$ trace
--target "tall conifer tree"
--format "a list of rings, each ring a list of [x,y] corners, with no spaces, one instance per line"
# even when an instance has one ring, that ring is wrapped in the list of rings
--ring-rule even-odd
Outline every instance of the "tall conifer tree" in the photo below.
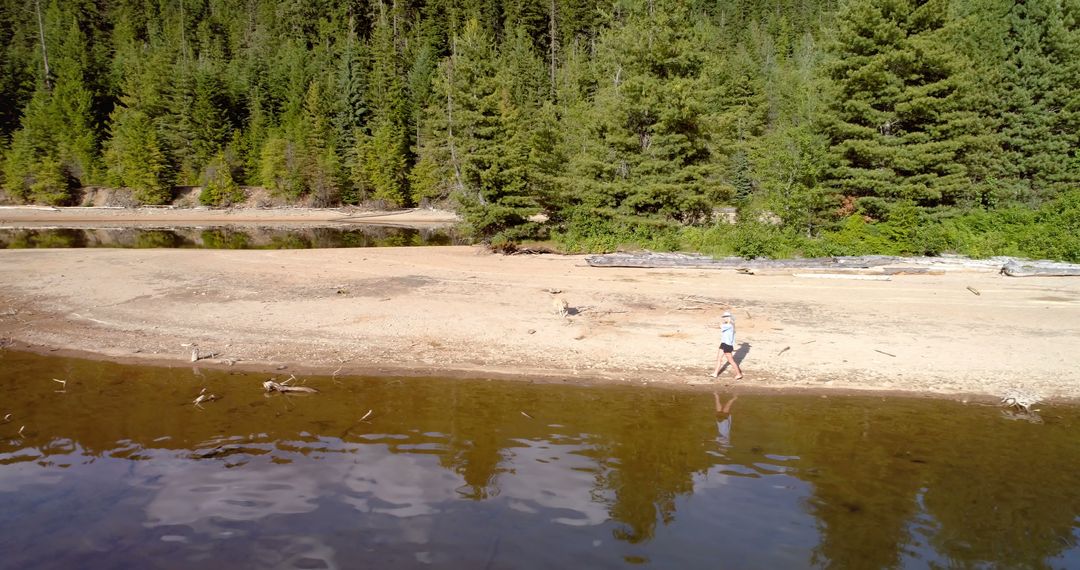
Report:
[[[712,86],[706,80],[705,69],[709,60],[708,42],[715,37],[706,23],[678,1],[631,2],[624,17],[600,38],[597,46],[598,84],[590,120],[591,134],[585,152],[575,157],[573,168],[580,181],[574,200],[589,209],[603,209],[614,215],[640,215],[688,221],[704,218],[711,206],[710,192],[716,185],[717,169],[710,147],[708,103]]]
[[[829,175],[829,183],[844,195],[858,199],[872,214],[887,210],[889,200],[912,200],[924,206],[956,204],[970,197],[973,184],[964,158],[987,143],[976,114],[965,106],[969,62],[953,48],[946,33],[947,3],[943,0],[916,1],[912,0],[852,0],[840,11],[838,36],[832,47],[833,59],[827,70],[837,89],[827,117],[827,129],[836,163]]]

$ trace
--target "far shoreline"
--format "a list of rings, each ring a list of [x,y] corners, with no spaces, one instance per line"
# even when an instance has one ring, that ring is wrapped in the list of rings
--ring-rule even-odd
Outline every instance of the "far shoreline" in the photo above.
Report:
[[[257,208],[247,207],[225,208],[163,206],[118,207],[88,206],[58,207],[28,205],[24,206],[9,206],[0,206],[0,225],[23,223],[33,224],[44,223],[72,224],[87,223],[223,223],[266,224],[288,222],[306,223],[375,224],[442,225],[456,224],[460,219],[454,212],[439,209],[417,208],[394,210],[373,210],[351,207],[321,208],[299,207],[279,207]]]

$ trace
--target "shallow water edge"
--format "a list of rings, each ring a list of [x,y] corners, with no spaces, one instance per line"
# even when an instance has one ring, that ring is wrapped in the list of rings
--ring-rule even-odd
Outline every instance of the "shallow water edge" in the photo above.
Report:
[[[203,369],[224,372],[260,373],[275,376],[292,374],[326,376],[387,376],[403,378],[490,380],[575,386],[607,386],[652,387],[675,391],[704,392],[722,391],[740,394],[899,398],[956,401],[963,404],[996,405],[1000,402],[1000,395],[971,392],[915,391],[867,387],[863,389],[822,384],[818,386],[785,385],[783,380],[767,372],[750,375],[737,382],[728,377],[713,382],[703,373],[704,382],[690,383],[666,379],[664,375],[639,371],[603,374],[593,371],[572,375],[560,370],[513,370],[494,367],[434,367],[404,363],[399,366],[375,365],[322,365],[283,361],[265,362],[246,360],[224,362],[211,358],[194,362],[178,357],[141,354],[119,355],[22,343],[15,341],[0,349],[37,355],[169,369]],[[1046,401],[1058,405],[1080,405],[1080,398],[1055,397]]]

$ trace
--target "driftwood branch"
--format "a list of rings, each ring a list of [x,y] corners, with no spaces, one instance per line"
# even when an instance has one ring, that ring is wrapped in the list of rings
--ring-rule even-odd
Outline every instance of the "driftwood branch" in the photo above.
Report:
[[[197,407],[201,408],[201,403],[213,401],[218,399],[218,396],[211,394],[206,394],[206,388],[204,387],[200,392],[200,394],[193,400],[193,404]]]
[[[276,382],[272,380],[268,380],[263,383],[263,387],[266,392],[295,393],[316,393],[319,391],[311,387],[301,386],[291,386]]]
[[[203,359],[207,359],[212,358],[218,355],[218,353],[212,352],[202,353],[198,347],[193,347],[191,353],[190,362],[196,362]]]
[[[712,304],[721,306],[725,307],[729,307],[729,304],[721,300],[698,296],[694,295],[683,297],[683,301],[694,303],[708,304]]]

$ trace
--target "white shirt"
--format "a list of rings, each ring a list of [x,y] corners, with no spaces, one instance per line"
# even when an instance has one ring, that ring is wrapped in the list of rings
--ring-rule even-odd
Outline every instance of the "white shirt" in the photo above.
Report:
[[[734,347],[735,341],[735,329],[733,323],[726,323],[721,325],[721,344],[727,344]]]

